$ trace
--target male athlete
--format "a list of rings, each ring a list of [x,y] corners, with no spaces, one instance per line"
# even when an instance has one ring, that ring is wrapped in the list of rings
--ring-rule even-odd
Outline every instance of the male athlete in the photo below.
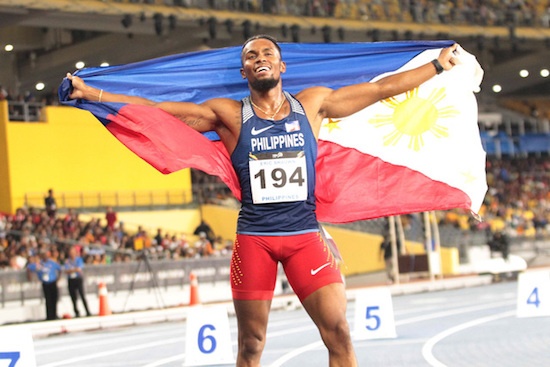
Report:
[[[266,331],[277,271],[278,262],[282,263],[291,286],[316,325],[329,352],[329,366],[353,367],[357,365],[346,317],[346,297],[341,275],[334,257],[321,238],[315,212],[315,164],[317,153],[317,139],[322,119],[346,117],[378,101],[410,90],[454,65],[453,54],[457,44],[442,50],[437,59],[413,70],[393,75],[372,83],[361,83],[334,90],[324,87],[307,88],[293,96],[283,90],[281,76],[286,70],[286,64],[282,61],[281,50],[275,39],[266,35],[258,35],[244,42],[241,54],[241,76],[248,81],[250,95],[241,101],[224,98],[215,98],[200,104],[185,102],[154,102],[140,97],[115,94],[88,86],[79,77],[68,75],[74,89],[69,98],[95,101],[131,103],[155,106],[175,116],[199,132],[215,131],[229,152],[233,166],[239,178],[242,191],[242,205],[238,219],[237,232],[231,263],[231,281],[234,304],[238,322],[238,347],[237,366],[260,366],[260,358],[266,342]]]

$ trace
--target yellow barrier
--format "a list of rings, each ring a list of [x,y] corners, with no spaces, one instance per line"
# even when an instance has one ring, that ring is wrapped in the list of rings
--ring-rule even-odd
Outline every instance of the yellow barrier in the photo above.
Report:
[[[42,115],[47,121],[30,123],[10,122],[7,118],[7,103],[0,100],[0,172],[2,183],[0,187],[0,211],[12,213],[32,197],[31,205],[43,207],[43,199],[48,189],[53,188],[56,200],[65,200],[64,205],[58,201],[58,207],[95,207],[104,205],[119,206],[182,204],[192,202],[191,182],[190,173],[187,169],[167,175],[162,174],[131,152],[116,139],[90,113],[73,108],[50,106],[45,108]]]

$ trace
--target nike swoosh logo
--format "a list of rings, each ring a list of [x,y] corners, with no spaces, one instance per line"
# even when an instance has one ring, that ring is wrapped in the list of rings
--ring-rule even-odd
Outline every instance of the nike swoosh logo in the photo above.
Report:
[[[311,271],[310,271],[312,276],[314,276],[319,272],[326,267],[330,265],[330,262],[328,262],[315,269],[311,269]]]
[[[256,130],[256,128],[254,127],[252,128],[251,133],[251,134],[255,136],[264,132],[274,127],[276,125],[271,125],[264,128]]]

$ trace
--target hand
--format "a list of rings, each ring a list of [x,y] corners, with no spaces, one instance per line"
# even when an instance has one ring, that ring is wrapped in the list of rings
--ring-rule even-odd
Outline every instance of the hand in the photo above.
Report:
[[[442,50],[439,55],[438,60],[443,68],[447,71],[453,68],[455,65],[459,63],[458,56],[458,51],[459,45],[456,43],[451,46]]]
[[[85,92],[86,91],[92,87],[87,86],[83,80],[80,77],[67,73],[67,78],[71,81],[73,89],[69,96],[69,98],[74,99],[86,99]]]

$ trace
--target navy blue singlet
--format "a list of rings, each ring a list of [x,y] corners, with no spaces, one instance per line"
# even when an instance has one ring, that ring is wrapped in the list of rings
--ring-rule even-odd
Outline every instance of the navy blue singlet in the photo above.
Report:
[[[283,93],[290,103],[291,111],[287,117],[277,121],[259,118],[254,112],[249,97],[242,99],[242,126],[237,145],[231,156],[231,160],[240,182],[242,193],[241,207],[237,227],[237,233],[257,235],[290,235],[318,231],[319,227],[315,212],[315,164],[317,156],[317,143],[302,105],[288,92]]]

